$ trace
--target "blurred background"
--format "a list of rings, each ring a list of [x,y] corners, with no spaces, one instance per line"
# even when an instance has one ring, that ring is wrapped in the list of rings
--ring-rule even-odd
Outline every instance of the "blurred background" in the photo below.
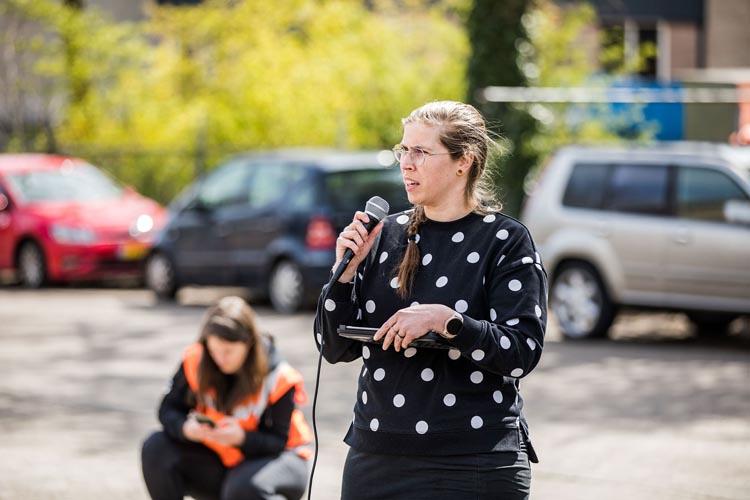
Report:
[[[526,410],[541,461],[534,469],[533,498],[750,498],[750,30],[750,0],[593,0],[589,2],[554,0],[0,0],[0,464],[0,498],[145,498],[138,456],[141,439],[157,425],[154,410],[184,346],[195,338],[201,313],[219,296],[238,292],[258,309],[261,322],[313,387],[316,353],[311,339],[314,302],[331,266],[336,235],[372,194],[386,197],[394,212],[408,207],[390,148],[401,139],[401,118],[425,102],[446,99],[470,102],[482,111],[506,153],[492,159],[491,172],[507,214],[520,218],[531,230],[550,279],[550,324],[542,363],[525,383]],[[354,398],[358,366],[324,366],[319,415],[323,443],[313,498],[337,498],[345,448],[341,442]]]

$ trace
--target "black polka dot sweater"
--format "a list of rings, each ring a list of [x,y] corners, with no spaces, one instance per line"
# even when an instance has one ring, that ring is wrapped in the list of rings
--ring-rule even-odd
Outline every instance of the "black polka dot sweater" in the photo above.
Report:
[[[330,363],[363,359],[353,422],[344,441],[355,449],[372,453],[422,455],[451,455],[498,451],[519,451],[522,439],[529,448],[528,429],[522,413],[523,401],[519,394],[519,379],[531,372],[540,359],[546,320],[546,275],[528,230],[516,220],[501,214],[480,215],[473,213],[453,222],[426,221],[420,225],[416,238],[421,260],[409,298],[403,299],[397,295],[397,269],[406,247],[408,213],[387,216],[381,236],[369,258],[362,264],[352,284],[336,283],[321,293],[315,323],[316,343],[323,341],[323,355]],[[339,337],[336,332],[338,325],[381,326],[393,313],[416,302],[445,304],[463,315],[464,325],[450,350],[408,348],[400,352]]]

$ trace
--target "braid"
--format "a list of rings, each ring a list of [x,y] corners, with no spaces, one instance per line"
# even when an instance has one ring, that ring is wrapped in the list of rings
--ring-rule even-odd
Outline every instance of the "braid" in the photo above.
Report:
[[[407,247],[401,262],[398,268],[398,287],[397,292],[400,297],[405,298],[411,293],[411,289],[420,259],[419,249],[416,240],[417,233],[420,226],[426,219],[424,209],[421,205],[416,205],[409,219],[407,230]]]

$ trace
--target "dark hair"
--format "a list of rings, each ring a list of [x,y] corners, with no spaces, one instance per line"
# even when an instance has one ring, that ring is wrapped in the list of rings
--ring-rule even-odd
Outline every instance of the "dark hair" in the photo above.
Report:
[[[199,340],[203,347],[203,354],[198,369],[199,390],[197,397],[201,404],[206,405],[205,396],[211,392],[217,410],[226,413],[247,397],[257,392],[261,387],[268,372],[268,361],[265,347],[256,325],[254,311],[241,297],[229,296],[221,299],[205,313]],[[248,353],[242,366],[235,374],[234,383],[229,387],[227,377],[218,367],[208,351],[207,340],[209,336],[214,336],[230,342],[242,342],[248,345]]]
[[[487,213],[501,210],[502,206],[496,198],[489,171],[487,170],[488,158],[493,154],[502,154],[502,148],[490,135],[483,117],[476,108],[468,104],[452,101],[438,101],[426,104],[414,110],[401,121],[403,125],[418,123],[435,126],[438,131],[439,141],[446,147],[454,161],[458,160],[468,155],[472,158],[472,164],[468,171],[466,188],[464,193],[465,201],[474,207],[476,213]],[[416,204],[411,213],[407,227],[407,247],[398,269],[398,294],[403,298],[409,296],[420,258],[416,237],[419,227],[426,219],[424,208]]]

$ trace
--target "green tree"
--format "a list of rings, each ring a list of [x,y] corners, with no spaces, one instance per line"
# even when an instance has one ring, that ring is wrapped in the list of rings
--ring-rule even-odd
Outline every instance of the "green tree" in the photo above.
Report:
[[[530,115],[525,106],[505,103],[488,103],[478,94],[479,90],[489,86],[527,86],[527,78],[518,63],[518,45],[529,39],[522,18],[531,4],[530,0],[506,0],[499,2],[492,0],[475,0],[467,21],[468,33],[471,49],[467,75],[468,85],[468,100],[482,110],[489,122],[492,130],[504,137],[508,152],[496,160],[491,166],[505,206],[505,211],[511,214],[518,214],[523,196],[523,183],[527,174],[537,162],[535,151],[527,146],[536,132],[536,120]]]

